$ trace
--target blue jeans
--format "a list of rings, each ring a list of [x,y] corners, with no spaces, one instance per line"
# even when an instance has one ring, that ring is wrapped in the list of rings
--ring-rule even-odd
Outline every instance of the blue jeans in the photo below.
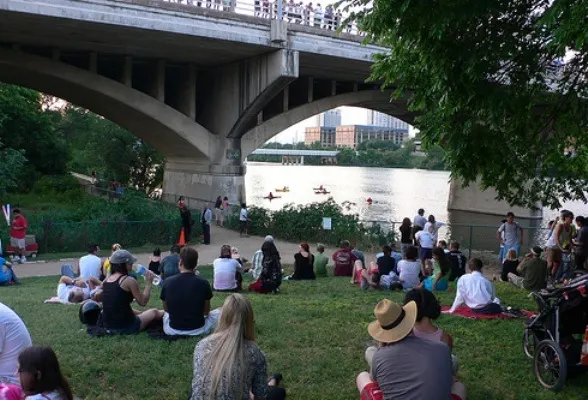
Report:
[[[0,266],[0,286],[9,285],[13,283],[19,283],[19,282],[12,268],[10,268],[6,266],[2,266],[1,268]]]

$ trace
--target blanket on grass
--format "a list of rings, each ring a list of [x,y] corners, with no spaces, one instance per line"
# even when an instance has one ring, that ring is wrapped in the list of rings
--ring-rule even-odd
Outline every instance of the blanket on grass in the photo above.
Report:
[[[456,309],[456,310],[452,315],[458,316],[471,319],[481,319],[485,320],[492,319],[504,319],[523,318],[527,318],[531,317],[536,314],[527,310],[522,310],[514,309],[497,314],[493,314],[491,315],[474,313],[468,306],[462,305]],[[451,307],[449,306],[442,306],[441,309],[443,314],[447,314]]]

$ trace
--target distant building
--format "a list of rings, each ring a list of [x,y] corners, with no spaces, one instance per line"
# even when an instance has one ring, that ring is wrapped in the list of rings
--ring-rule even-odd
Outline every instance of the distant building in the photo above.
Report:
[[[316,126],[323,127],[335,127],[341,125],[342,117],[341,110],[333,109],[335,110],[330,110],[320,114],[315,117],[316,118],[315,122]]]
[[[403,121],[389,115],[372,110],[367,110],[367,125],[371,125],[379,127],[383,127],[402,130],[409,130],[409,124]]]
[[[321,127],[309,127],[305,128],[305,145],[309,146],[316,142],[320,142],[321,146],[331,148],[335,147],[336,143],[336,127],[319,126]]]
[[[336,129],[335,141],[336,147],[343,147],[356,148],[359,143],[370,140],[377,140],[390,141],[400,146],[402,146],[404,142],[408,140],[408,128],[404,129],[399,129],[375,126],[355,125],[346,125],[342,126],[338,126]]]

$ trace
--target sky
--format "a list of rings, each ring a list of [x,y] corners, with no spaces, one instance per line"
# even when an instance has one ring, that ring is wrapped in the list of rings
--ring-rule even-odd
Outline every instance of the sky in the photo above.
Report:
[[[316,116],[313,116],[283,131],[271,139],[269,142],[289,143],[305,141],[304,140],[305,127],[317,126],[316,120]],[[352,125],[356,124],[361,125],[367,123],[368,111],[367,109],[352,107],[343,107],[336,108],[342,110],[342,125]],[[411,126],[409,130],[409,136],[412,138],[417,130]]]

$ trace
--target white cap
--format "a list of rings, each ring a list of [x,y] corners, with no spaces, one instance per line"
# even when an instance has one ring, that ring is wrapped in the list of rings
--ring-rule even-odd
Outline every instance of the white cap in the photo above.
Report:
[[[269,235],[268,235],[264,238],[264,242],[274,242],[274,240],[273,236]]]

